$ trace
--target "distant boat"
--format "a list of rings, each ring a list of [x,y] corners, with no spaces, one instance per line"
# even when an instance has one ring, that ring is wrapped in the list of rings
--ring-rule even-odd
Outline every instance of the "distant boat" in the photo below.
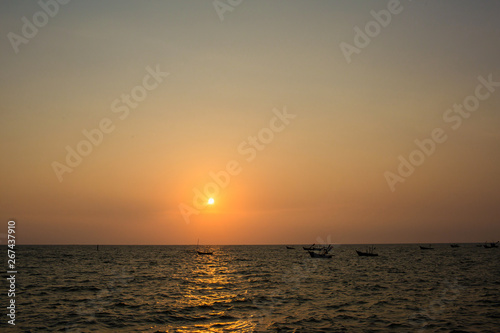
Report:
[[[429,245],[428,247],[424,246],[419,246],[421,250],[434,250],[434,248],[433,248]]]
[[[453,248],[457,248],[461,246],[457,244],[456,244],[451,244],[449,245]]]
[[[495,243],[486,243],[482,246],[485,246],[483,247],[488,249],[493,248],[497,248],[499,247],[499,243],[498,241]]]
[[[308,252],[312,258],[332,258],[333,255],[329,254],[329,251],[333,248],[332,245],[328,245],[327,247],[322,247],[318,249],[321,251],[317,252],[316,252],[313,250],[308,251]]]
[[[368,247],[367,251],[365,252],[356,250],[356,252],[358,255],[359,256],[363,256],[374,257],[379,255],[376,253],[374,253],[374,249],[376,249],[372,246],[373,247]]]
[[[198,255],[213,255],[213,251],[202,251],[198,250],[199,246],[199,238],[198,241],[196,251]]]
[[[312,251],[308,251],[311,257],[314,258],[332,258],[333,256],[333,255],[325,253],[319,253]]]
[[[315,244],[310,245],[312,246],[307,247],[303,247],[304,250],[311,251],[318,251],[323,249],[323,247],[315,247]]]
[[[287,249],[296,249],[294,247],[290,246],[286,246]]]
[[[209,252],[211,251],[201,251],[197,250],[196,253],[197,251],[198,255],[213,255],[213,251]]]

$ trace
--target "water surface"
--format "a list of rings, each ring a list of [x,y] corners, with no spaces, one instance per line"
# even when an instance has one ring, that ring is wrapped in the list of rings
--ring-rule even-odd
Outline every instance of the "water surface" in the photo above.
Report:
[[[497,332],[500,325],[500,249],[485,249],[466,243],[455,249],[444,243],[429,251],[421,251],[417,245],[378,245],[375,250],[381,255],[373,258],[357,257],[355,250],[365,247],[352,245],[335,246],[332,259],[312,259],[300,245],[289,251],[283,246],[214,246],[214,256],[197,256],[194,246],[101,246],[98,252],[95,246],[21,246],[17,248],[18,280],[16,331],[29,332],[57,331],[66,332],[353,332],[450,332],[461,330],[471,332]],[[5,319],[0,327],[7,327]]]

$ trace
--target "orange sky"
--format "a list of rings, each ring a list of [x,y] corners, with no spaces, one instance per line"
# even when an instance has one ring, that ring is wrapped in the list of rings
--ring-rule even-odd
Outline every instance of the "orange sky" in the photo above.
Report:
[[[346,58],[341,42],[356,47],[356,26],[363,30],[376,14],[390,7],[388,2],[246,1],[219,16],[211,2],[179,2],[85,1],[59,5],[57,13],[24,43],[12,43],[14,34],[23,38],[23,16],[32,23],[34,15],[43,10],[36,2],[10,2],[0,4],[1,25],[4,36],[0,50],[1,141],[0,220],[16,219],[20,244],[195,244],[198,238],[205,244],[275,244],[314,243],[329,236],[334,243],[478,242],[500,240],[500,187],[499,164],[500,122],[499,21],[499,4],[485,1],[421,2],[400,1],[398,13],[364,46]],[[437,127],[447,137],[435,149],[407,178],[398,174],[399,158],[419,157],[415,140],[428,140]],[[196,209],[194,188],[202,191],[211,182],[216,184],[215,205]],[[217,185],[209,173],[231,172],[227,186]],[[454,105],[466,104],[475,111],[454,111]],[[67,159],[68,149],[83,152],[80,157]],[[388,172],[405,181],[388,184]],[[83,132],[92,135],[93,145]]]

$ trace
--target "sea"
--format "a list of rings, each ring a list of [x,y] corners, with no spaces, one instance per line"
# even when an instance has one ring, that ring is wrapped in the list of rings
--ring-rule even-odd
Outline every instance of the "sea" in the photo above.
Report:
[[[16,246],[16,311],[15,326],[7,323],[7,275],[3,272],[2,295],[3,318],[0,327],[1,332],[307,332],[500,332],[500,248],[487,249],[477,244],[462,244],[457,248],[451,248],[449,244],[433,244],[433,250],[421,250],[418,244],[374,245],[379,257],[359,257],[355,250],[364,250],[366,245],[334,245],[331,259],[313,258],[301,247],[309,245],[294,245],[294,249],[287,249],[285,245],[267,246],[208,246],[214,255],[198,255],[194,246]]]

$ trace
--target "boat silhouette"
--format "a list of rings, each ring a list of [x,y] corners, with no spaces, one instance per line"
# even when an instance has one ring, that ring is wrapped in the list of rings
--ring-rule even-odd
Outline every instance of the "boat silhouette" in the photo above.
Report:
[[[308,252],[312,258],[330,258],[334,255],[329,254],[329,251],[334,247],[331,245],[326,246],[328,247],[323,247],[319,248],[319,252],[317,252],[309,250]]]
[[[198,255],[213,255],[213,251],[203,251],[198,249],[199,247],[199,238],[198,241],[196,251]]]
[[[303,247],[304,250],[311,251],[319,251],[323,249],[325,247],[319,247],[321,246],[315,247],[315,244],[310,245],[312,246],[307,247]]]
[[[495,243],[485,243],[483,246],[483,247],[488,249],[493,248],[497,248],[499,247],[499,243],[498,241]]]
[[[357,256],[362,256],[373,257],[378,256],[378,254],[374,252],[375,247],[371,246],[372,247],[368,247],[367,251],[364,251],[366,252],[356,250],[356,253],[359,255]]]

